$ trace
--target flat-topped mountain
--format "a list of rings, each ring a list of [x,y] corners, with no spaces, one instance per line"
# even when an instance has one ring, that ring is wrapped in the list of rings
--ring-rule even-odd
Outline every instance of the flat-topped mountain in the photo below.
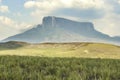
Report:
[[[49,16],[48,17],[44,17],[43,20],[42,24],[41,25],[37,25],[37,26],[31,29],[20,34],[15,35],[7,38],[8,39],[2,40],[6,42],[7,41],[16,41],[29,42],[34,43],[51,42],[101,42],[106,43],[104,42],[111,43],[115,43],[115,44],[119,43],[120,39],[120,37],[111,37],[96,30],[95,29],[93,23],[89,22],[79,22],[66,19],[57,17]]]

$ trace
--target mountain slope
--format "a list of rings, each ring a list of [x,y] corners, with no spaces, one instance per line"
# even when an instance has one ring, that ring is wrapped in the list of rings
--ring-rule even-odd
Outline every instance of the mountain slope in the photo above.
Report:
[[[2,41],[20,41],[36,43],[43,42],[84,42],[82,41],[89,42],[102,42],[115,43],[119,43],[120,39],[120,37],[116,37],[114,38],[110,37],[107,35],[97,31],[94,29],[94,25],[92,23],[88,22],[78,22],[62,18],[54,17],[48,16],[50,17],[45,17],[44,16],[42,25],[38,25],[34,28],[25,32],[8,38]]]

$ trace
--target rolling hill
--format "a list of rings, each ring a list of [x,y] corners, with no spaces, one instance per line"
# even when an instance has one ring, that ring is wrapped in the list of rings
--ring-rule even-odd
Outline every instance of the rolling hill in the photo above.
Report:
[[[120,47],[118,46],[108,44],[96,43],[47,43],[33,44],[21,42],[15,42],[11,41],[13,42],[1,43],[0,44],[0,55],[9,55],[26,56],[32,56],[49,57],[72,57],[81,58],[79,57],[86,58],[105,58],[120,59]]]

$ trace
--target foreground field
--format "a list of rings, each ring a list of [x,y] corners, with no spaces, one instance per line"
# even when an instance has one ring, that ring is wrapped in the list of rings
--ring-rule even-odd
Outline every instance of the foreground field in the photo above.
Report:
[[[0,56],[0,80],[120,80],[120,60],[102,59],[87,59],[69,58],[50,58],[32,57],[28,57],[10,56]]]
[[[105,58],[116,59],[120,59],[120,47],[118,46],[110,45],[110,44],[94,43],[58,43],[60,44],[56,43],[52,43],[36,44],[30,44],[22,42],[6,42],[8,43],[4,43],[0,44],[0,55],[10,55],[27,56],[32,56],[49,57],[74,57],[81,58],[79,57],[86,58]]]

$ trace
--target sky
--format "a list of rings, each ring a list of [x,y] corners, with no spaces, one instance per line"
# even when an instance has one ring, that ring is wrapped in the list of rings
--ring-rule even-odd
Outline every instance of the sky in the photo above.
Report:
[[[120,36],[120,21],[120,0],[0,0],[0,40],[1,40],[8,37],[22,32],[33,27],[38,24],[41,24],[42,22],[42,18],[45,16],[52,16],[61,17],[78,21],[83,22],[92,22],[94,25],[95,29],[103,33],[107,34],[111,36]]]

